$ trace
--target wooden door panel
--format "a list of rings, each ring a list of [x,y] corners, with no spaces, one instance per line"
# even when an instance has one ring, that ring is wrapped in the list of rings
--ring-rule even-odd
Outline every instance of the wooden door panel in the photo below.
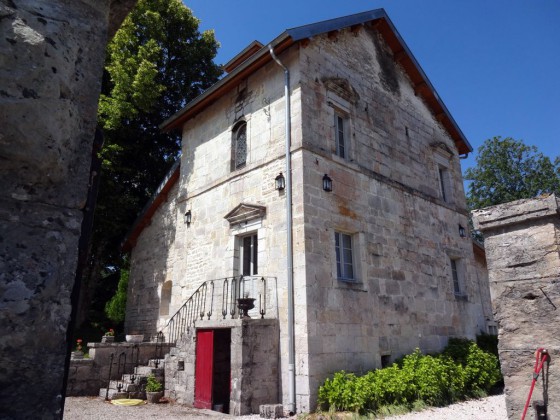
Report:
[[[214,347],[214,330],[197,330],[196,339],[195,387],[195,397],[194,406],[197,408],[212,409],[212,390]]]

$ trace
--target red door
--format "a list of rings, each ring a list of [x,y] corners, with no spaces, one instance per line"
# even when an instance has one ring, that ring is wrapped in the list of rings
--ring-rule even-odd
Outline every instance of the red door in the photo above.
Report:
[[[194,407],[208,409],[212,409],[212,387],[214,346],[214,330],[197,330],[196,339],[196,353],[195,376],[195,394]]]

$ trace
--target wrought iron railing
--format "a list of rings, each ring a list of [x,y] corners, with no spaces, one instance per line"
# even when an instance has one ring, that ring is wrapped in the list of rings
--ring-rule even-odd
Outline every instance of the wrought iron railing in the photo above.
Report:
[[[197,320],[226,319],[225,317],[238,318],[242,315],[238,305],[238,298],[245,298],[254,299],[255,308],[249,311],[249,315],[264,318],[267,313],[275,308],[276,277],[240,276],[209,280],[201,284],[169,320],[161,332],[169,343],[176,343],[184,333],[194,326]]]

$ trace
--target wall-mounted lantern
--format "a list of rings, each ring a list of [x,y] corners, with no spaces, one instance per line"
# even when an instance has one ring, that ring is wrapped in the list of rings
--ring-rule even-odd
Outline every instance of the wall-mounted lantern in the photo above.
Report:
[[[184,215],[184,221],[187,225],[191,225],[190,224],[192,220],[192,216],[190,208]]]
[[[323,177],[322,182],[323,180],[323,190],[329,192],[333,191],[332,190],[332,180],[326,173]]]
[[[280,191],[285,189],[285,178],[281,171],[276,177],[275,180],[275,189]]]
[[[459,225],[459,233],[460,237],[465,238],[466,236],[466,232],[465,228],[461,225]]]

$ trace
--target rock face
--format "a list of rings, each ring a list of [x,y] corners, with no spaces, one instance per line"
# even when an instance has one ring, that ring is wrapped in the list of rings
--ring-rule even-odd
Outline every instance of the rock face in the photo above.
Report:
[[[0,0],[0,154],[0,389],[11,391],[0,396],[2,418],[58,418],[62,417],[64,368],[68,348],[66,336],[71,313],[71,295],[73,290],[83,209],[87,194],[90,166],[103,61],[109,26],[117,27],[136,1],[84,0]],[[33,396],[33,404],[29,403],[27,396]]]
[[[506,388],[506,402],[509,419],[520,419],[529,391],[535,359],[535,351],[540,347],[546,348],[551,355],[550,376],[548,395],[557,396],[560,392],[560,385],[557,380],[559,372],[557,360],[560,350],[558,335],[560,296],[560,219],[559,214],[560,200],[554,195],[528,200],[521,200],[480,210],[473,212],[474,226],[484,233],[490,285],[495,317],[499,325],[499,352]],[[558,418],[560,414],[560,404],[556,398],[548,400],[548,418]],[[539,377],[533,396],[532,401],[545,399],[542,381]],[[534,418],[530,407],[527,418]]]

